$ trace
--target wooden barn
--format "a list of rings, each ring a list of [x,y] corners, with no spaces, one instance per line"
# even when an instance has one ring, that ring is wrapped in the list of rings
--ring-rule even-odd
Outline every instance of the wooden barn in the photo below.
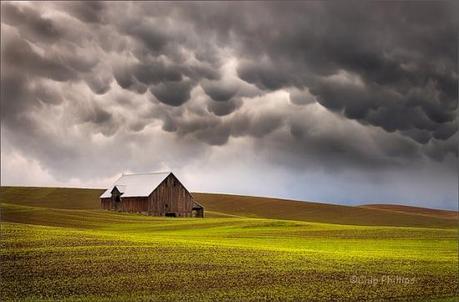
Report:
[[[176,177],[172,172],[158,172],[156,173],[134,174],[124,174],[100,196],[101,205],[102,209],[126,212],[133,212],[156,216],[183,217],[204,217],[204,210],[203,206],[193,200],[192,196],[189,192]]]

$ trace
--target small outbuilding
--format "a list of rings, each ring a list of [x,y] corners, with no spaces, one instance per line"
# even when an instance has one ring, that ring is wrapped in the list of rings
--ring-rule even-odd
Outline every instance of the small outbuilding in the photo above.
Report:
[[[172,172],[153,172],[155,173],[131,174],[124,174],[100,196],[101,205],[102,209],[126,212],[132,212],[141,213],[154,216],[184,217],[204,217],[204,207],[194,200],[190,193],[176,177]]]

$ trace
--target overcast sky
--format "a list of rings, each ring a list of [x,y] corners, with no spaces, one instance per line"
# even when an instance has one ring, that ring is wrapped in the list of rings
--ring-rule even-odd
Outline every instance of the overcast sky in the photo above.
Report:
[[[447,2],[310,2],[284,3],[69,3],[1,3],[1,177],[2,185],[28,185],[106,187],[123,172],[171,170],[193,191],[220,192],[280,197],[346,204],[396,203],[456,209],[458,200],[458,136],[456,120],[458,96],[457,49],[457,6]]]

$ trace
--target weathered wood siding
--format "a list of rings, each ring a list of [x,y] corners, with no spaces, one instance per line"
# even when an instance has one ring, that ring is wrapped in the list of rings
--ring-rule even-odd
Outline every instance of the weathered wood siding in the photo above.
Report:
[[[121,197],[121,201],[118,203],[112,201],[112,198],[101,198],[101,208],[108,210],[116,210],[126,212],[148,212],[148,197]]]
[[[125,212],[139,212],[137,213],[144,212],[148,212],[148,197],[122,197],[121,200],[121,204],[119,210]]]
[[[180,216],[191,217],[193,202],[192,196],[174,175],[170,174],[153,192],[149,197],[149,203],[148,215],[163,216],[169,213],[175,213],[176,216]]]
[[[112,206],[112,202],[111,198],[100,198],[101,202],[101,208],[106,210],[110,210]]]
[[[115,197],[109,198],[101,198],[101,209],[129,212],[143,213],[156,216],[164,216],[168,214],[172,214],[178,217],[191,217],[193,212],[193,200],[192,196],[176,177],[171,172],[161,183],[148,197],[123,197],[122,194],[119,202],[115,202]],[[203,209],[201,210],[198,217],[203,217]]]

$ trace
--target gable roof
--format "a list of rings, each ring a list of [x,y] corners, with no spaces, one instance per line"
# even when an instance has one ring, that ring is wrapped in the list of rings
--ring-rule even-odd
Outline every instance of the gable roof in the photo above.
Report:
[[[115,189],[115,188],[117,189],[120,194],[121,192],[121,194],[125,192],[125,187],[127,186],[123,185],[114,185],[111,191],[109,192],[112,193]]]
[[[124,174],[109,187],[99,198],[111,198],[111,192],[115,185],[122,194],[123,192],[122,197],[148,197],[160,184],[172,172],[152,172],[154,173],[131,174]]]

